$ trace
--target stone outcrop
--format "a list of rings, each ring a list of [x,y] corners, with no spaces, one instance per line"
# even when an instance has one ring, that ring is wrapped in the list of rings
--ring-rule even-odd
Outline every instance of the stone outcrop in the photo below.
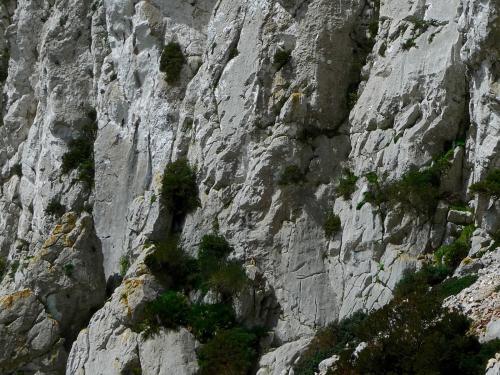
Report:
[[[181,235],[182,246],[194,255],[201,237],[217,228],[236,249],[231,256],[244,262],[248,275],[261,281],[262,288],[241,299],[238,311],[243,320],[266,325],[272,333],[266,353],[260,359],[259,375],[287,374],[316,330],[357,310],[380,308],[392,298],[392,290],[406,269],[416,269],[438,246],[451,243],[465,225],[476,225],[471,251],[456,275],[480,274],[476,283],[445,302],[469,314],[483,340],[498,337],[498,250],[493,237],[500,228],[500,207],[497,199],[468,193],[468,187],[499,166],[499,7],[497,0],[416,0],[258,0],[146,0],[3,0],[0,7],[0,74],[3,56],[8,56],[0,109],[0,256],[8,268],[0,286],[0,348],[0,371],[52,374],[118,374],[141,370],[143,374],[196,373],[196,341],[188,330],[162,331],[150,338],[133,330],[143,307],[163,290],[144,264],[145,241],[165,237],[168,213],[161,206],[161,178],[166,163],[185,157],[196,169],[201,207],[186,218]],[[370,186],[366,173],[375,172],[381,181],[396,181],[413,168],[428,167],[435,158],[452,149],[450,163],[441,183],[442,192],[469,205],[463,212],[442,199],[431,219],[394,206],[383,212],[370,203],[361,204]],[[80,179],[78,168],[63,174],[63,157],[88,123],[95,120],[98,129],[93,143],[94,183],[89,185]],[[168,84],[159,68],[162,49],[169,42],[179,43],[186,60],[176,84]],[[339,193],[338,183],[346,168],[358,177],[349,200]],[[327,237],[323,225],[329,213],[340,217],[341,231]],[[279,181],[289,165],[300,170],[300,181],[286,185]],[[59,220],[46,211],[54,201],[68,212]],[[133,264],[124,277],[118,275],[123,257]],[[105,302],[106,282],[109,299]]]

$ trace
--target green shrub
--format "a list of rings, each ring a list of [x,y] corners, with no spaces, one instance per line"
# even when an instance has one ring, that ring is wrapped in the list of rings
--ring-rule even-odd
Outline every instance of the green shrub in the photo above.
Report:
[[[164,48],[161,55],[159,71],[166,73],[165,79],[167,83],[172,84],[176,83],[179,80],[182,69],[186,61],[180,45],[175,42],[169,42]]]
[[[426,264],[417,272],[406,272],[403,277],[396,286],[393,292],[395,299],[403,299],[411,295],[418,293],[422,294],[428,292],[430,288],[440,283],[452,274],[452,270],[451,269],[441,264],[435,265],[430,265]]]
[[[452,243],[448,245],[443,245],[435,252],[434,257],[438,264],[443,264],[448,267],[455,269],[460,263],[467,255],[469,251],[470,247],[470,239],[475,228],[472,224],[463,229],[458,239]]]
[[[95,117],[95,111],[91,111],[88,115],[90,123],[85,124],[82,128],[81,135],[77,138],[70,141],[68,145],[68,152],[63,155],[61,168],[64,175],[75,169],[78,169],[78,179],[89,187],[93,186],[95,173],[94,164],[94,144],[97,133],[97,125]]]
[[[130,266],[130,262],[128,258],[129,257],[123,256],[120,259],[119,265],[120,267],[120,276],[124,277],[126,274]]]
[[[470,286],[476,282],[479,276],[475,275],[468,275],[463,277],[456,277],[450,278],[435,287],[433,290],[436,293],[443,299],[452,295],[455,295],[459,293],[464,289]]]
[[[351,199],[352,195],[356,190],[356,185],[358,177],[353,174],[350,170],[345,170],[343,175],[341,178],[337,187],[337,193],[341,196],[346,200]]]
[[[329,212],[326,217],[323,227],[325,234],[326,238],[331,238],[341,230],[341,221],[339,216],[331,212]]]
[[[13,165],[10,170],[10,173],[9,173],[11,177],[15,175],[19,176],[20,178],[22,175],[22,166],[20,163],[16,163],[18,164]]]
[[[193,211],[201,205],[198,196],[198,187],[196,183],[196,173],[187,162],[185,159],[181,159],[168,164],[165,169],[162,181],[162,185],[161,198],[164,205],[177,217],[182,217]]]
[[[7,263],[4,257],[0,256],[0,283],[4,276],[7,271]]]
[[[9,50],[6,48],[1,52],[0,57],[0,83],[1,83],[5,82],[8,76],[8,70],[10,55]]]
[[[234,296],[237,295],[247,287],[249,282],[245,272],[240,263],[233,261],[226,261],[218,265],[215,270],[211,272],[206,283],[207,288],[217,293],[222,299],[224,301],[228,300]]]
[[[305,176],[298,166],[294,165],[290,165],[285,168],[280,177],[278,184],[282,186],[284,186],[294,184],[294,185],[298,184],[302,184],[305,180]]]
[[[69,263],[69,264],[64,265],[64,272],[66,276],[71,277],[73,274],[74,268],[75,268],[73,264]]]
[[[58,198],[54,197],[49,202],[45,210],[46,214],[51,216],[60,217],[65,214],[67,210],[65,206],[61,204]]]
[[[188,292],[198,287],[199,283],[199,268],[197,260],[186,253],[178,244],[177,238],[172,237],[162,242],[155,243],[156,250],[145,258],[145,263],[155,276],[166,288],[178,291],[184,291]]]
[[[347,345],[353,346],[358,344],[357,331],[363,321],[366,319],[367,315],[362,312],[355,312],[352,316],[341,321],[331,324],[317,333],[305,352],[301,356],[299,360],[294,366],[294,375],[317,375],[319,363],[337,353],[339,353],[345,349]]]
[[[291,58],[291,51],[287,50],[278,49],[275,53],[273,62],[277,69],[278,70],[279,70],[289,62]]]
[[[200,348],[198,353],[199,371],[199,375],[248,375],[257,357],[258,336],[253,333],[241,328],[234,328],[218,332],[216,336]]]
[[[500,197],[500,168],[492,171],[486,176],[485,180],[476,183],[470,186],[470,192],[475,193],[481,193],[492,197],[496,199]]]
[[[216,234],[208,234],[203,236],[199,245],[199,259],[203,261],[203,260],[208,259],[215,259],[219,260],[224,259],[234,250],[227,241],[222,235]]]
[[[200,342],[204,343],[213,338],[217,331],[229,329],[236,325],[236,318],[235,313],[231,305],[222,303],[217,303],[215,304],[194,304],[191,308],[188,318],[188,324],[192,332]]]
[[[145,308],[146,320],[154,332],[159,325],[169,329],[175,329],[185,325],[188,321],[188,316],[190,309],[187,298],[183,294],[173,291],[167,291],[159,296],[158,298],[148,303]]]

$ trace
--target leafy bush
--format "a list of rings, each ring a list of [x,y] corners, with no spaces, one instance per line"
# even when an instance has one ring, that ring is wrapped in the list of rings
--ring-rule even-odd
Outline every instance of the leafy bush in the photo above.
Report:
[[[165,81],[170,84],[174,84],[179,80],[182,69],[186,61],[180,45],[175,42],[169,42],[164,48],[161,55],[159,71],[166,73]]]
[[[145,262],[148,267],[155,276],[166,288],[178,291],[184,291],[188,292],[196,288],[199,283],[199,268],[197,260],[184,252],[184,251],[178,244],[177,238],[172,237],[164,241],[155,244],[156,248],[154,252],[146,257]]]
[[[216,234],[209,234],[204,236],[203,236],[199,245],[199,257],[200,261],[207,261],[210,259],[214,259],[219,260],[224,259],[234,250],[227,241],[222,235]]]
[[[188,319],[188,324],[191,328],[191,331],[200,342],[204,343],[213,338],[217,331],[232,328],[236,323],[235,313],[231,305],[220,303],[215,304],[194,304],[191,308]]]
[[[4,257],[0,256],[0,281],[2,280],[6,272],[8,267],[7,268],[7,263]]]
[[[188,315],[190,310],[187,298],[183,294],[173,291],[167,291],[159,296],[158,298],[148,303],[145,308],[146,320],[151,327],[157,327],[160,325],[166,328],[172,329],[176,329],[181,326],[185,325],[188,321]]]
[[[200,348],[198,355],[200,369],[198,374],[202,375],[211,375],[215,374],[226,375],[248,375],[257,356],[258,337],[253,333],[241,328],[233,328],[233,329],[221,331],[217,333],[214,338]]]
[[[337,187],[337,193],[341,196],[346,200],[350,200],[352,195],[356,190],[356,185],[358,177],[353,174],[350,170],[345,170],[343,175],[341,178]]]
[[[229,300],[234,296],[238,294],[248,286],[248,279],[245,272],[240,263],[233,261],[227,261],[220,263],[210,275],[206,283],[207,288],[214,291],[221,297],[223,301]]]
[[[74,268],[75,268],[73,264],[69,263],[69,264],[64,265],[64,272],[66,276],[71,277],[73,274]]]
[[[0,57],[0,83],[1,83],[5,82],[8,76],[8,70],[10,55],[9,50],[6,48],[1,52]]]
[[[284,186],[292,184],[300,184],[304,182],[305,180],[305,176],[298,166],[294,165],[291,165],[286,167],[284,171],[282,173],[279,180],[279,185]]]
[[[119,265],[120,267],[120,276],[124,277],[126,274],[130,266],[130,262],[128,258],[129,257],[123,256],[120,259]]]
[[[345,349],[347,345],[353,346],[358,344],[357,331],[361,324],[368,316],[362,312],[356,312],[350,317],[338,322],[331,324],[317,333],[305,352],[301,356],[299,360],[294,367],[294,375],[316,375],[319,363],[337,353],[339,353]]]
[[[13,165],[10,170],[10,173],[9,173],[11,177],[15,175],[19,176],[20,178],[22,175],[22,166],[20,163],[16,163],[18,164]]]
[[[164,172],[162,183],[161,199],[164,205],[172,212],[174,216],[181,217],[193,211],[201,205],[198,196],[198,187],[196,183],[196,173],[189,165],[185,159],[180,159],[167,165]]]
[[[438,285],[432,290],[436,293],[443,299],[452,295],[455,295],[459,293],[464,289],[470,286],[476,282],[479,276],[476,275],[466,275],[468,276],[450,278],[446,280],[442,283]]]
[[[492,197],[496,199],[500,197],[500,168],[492,171],[486,176],[485,180],[476,183],[470,186],[470,191],[473,193],[480,193],[485,194]]]
[[[446,265],[448,267],[452,268],[456,268],[460,263],[467,255],[470,247],[470,239],[475,228],[472,224],[463,229],[458,239],[451,244],[442,246],[435,252],[434,257],[437,263]]]
[[[329,212],[326,217],[325,222],[323,226],[323,228],[325,232],[325,236],[329,238],[333,237],[333,236],[341,230],[341,221],[339,216],[331,212]]]
[[[414,294],[418,293],[422,294],[428,292],[430,288],[437,285],[451,275],[452,270],[444,265],[439,264],[437,265],[425,265],[417,272],[406,272],[403,277],[396,286],[393,292],[395,299],[402,299]]]
[[[287,50],[278,49],[275,53],[274,58],[274,65],[276,66],[277,70],[279,70],[289,62],[291,58],[291,51]]]
[[[64,175],[75,169],[78,169],[78,180],[81,181],[89,187],[93,186],[95,173],[94,164],[94,144],[97,133],[97,126],[95,114],[95,110],[88,114],[89,122],[82,127],[81,135],[77,138],[69,142],[68,147],[68,152],[63,155],[61,168]]]
[[[58,198],[54,197],[49,202],[45,210],[45,214],[57,217],[61,217],[66,211],[67,210],[65,206],[61,204]]]

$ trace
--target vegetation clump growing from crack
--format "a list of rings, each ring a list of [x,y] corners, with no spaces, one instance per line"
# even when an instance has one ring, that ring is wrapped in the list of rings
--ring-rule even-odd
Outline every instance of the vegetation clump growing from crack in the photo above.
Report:
[[[500,169],[495,169],[488,174],[484,180],[471,185],[470,188],[470,192],[475,193],[484,194],[488,196],[496,199],[500,197]]]
[[[326,238],[331,238],[341,230],[341,221],[339,216],[331,212],[329,212],[326,216],[325,221],[323,227],[325,234]]]
[[[356,190],[356,184],[358,180],[358,176],[357,178],[351,170],[346,169],[340,179],[339,183],[337,187],[336,192],[346,200],[351,199],[352,195]]]
[[[277,49],[274,55],[273,62],[277,70],[279,70],[287,64],[291,59],[291,51],[282,49]]]
[[[306,179],[305,175],[297,165],[288,165],[284,170],[281,175],[278,183],[282,186],[302,184]]]
[[[233,249],[224,237],[214,232],[201,238],[197,259],[191,256],[183,250],[174,236],[164,241],[155,244],[156,250],[146,257],[146,264],[167,290],[145,306],[144,319],[133,329],[144,331],[147,335],[156,333],[161,327],[169,329],[184,327],[190,330],[203,345],[198,352],[200,374],[228,373],[245,374],[251,369],[257,357],[259,335],[255,330],[244,328],[237,320],[233,305],[233,299],[249,286],[250,282],[240,262],[228,258]],[[205,296],[211,292],[212,303],[205,302]]]
[[[435,252],[434,257],[437,263],[442,264],[445,266],[452,268],[456,268],[460,263],[467,255],[470,247],[469,242],[473,232],[475,228],[472,224],[464,228],[461,233],[459,237],[452,243],[448,245],[443,245]]]
[[[70,141],[68,145],[68,152],[62,156],[62,173],[67,174],[76,168],[78,171],[78,180],[85,184],[87,187],[91,188],[94,183],[95,170],[94,163],[94,144],[97,133],[97,116],[95,111],[91,111],[88,115],[88,121],[82,128],[79,137]]]
[[[442,307],[442,299],[459,291],[474,282],[475,277],[471,276],[443,281],[449,276],[451,270],[441,265],[428,265],[416,273],[407,273],[394,290],[394,299],[388,304],[380,309],[369,313],[357,313],[350,317],[319,331],[300,360],[294,365],[294,374],[299,375],[315,374],[321,361],[334,355],[340,356],[334,369],[330,370],[329,374],[424,374],[482,374],[487,361],[500,349],[500,339],[481,345],[476,337],[469,335],[470,321],[462,314]],[[365,347],[354,356],[354,351],[362,341]]]
[[[441,22],[435,19],[425,20],[420,17],[412,15],[404,19],[413,25],[412,33],[411,37],[402,43],[403,50],[409,50],[413,47],[416,47],[416,39],[426,32],[430,27],[437,27],[445,25],[448,22]],[[430,39],[431,43],[434,38],[435,34],[432,34]]]
[[[183,67],[186,61],[181,47],[179,43],[173,42],[169,42],[164,48],[161,55],[159,68],[161,72],[165,73],[165,78],[166,82],[170,84],[174,84],[180,79],[180,75]]]
[[[60,217],[66,213],[66,207],[60,203],[60,201],[58,198],[54,197],[49,202],[45,210],[46,214],[51,216]]]
[[[4,83],[6,80],[8,76],[8,70],[10,55],[9,51],[7,48],[3,48],[5,49],[0,53],[0,83]]]

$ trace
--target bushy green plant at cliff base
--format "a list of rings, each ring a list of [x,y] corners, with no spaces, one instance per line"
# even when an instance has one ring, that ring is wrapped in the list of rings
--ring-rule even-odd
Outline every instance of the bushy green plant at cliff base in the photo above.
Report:
[[[470,248],[470,239],[475,228],[472,224],[464,228],[461,233],[458,239],[452,243],[448,245],[443,245],[435,252],[434,257],[437,263],[442,264],[453,269],[457,267],[460,263],[467,255]]]
[[[179,80],[182,68],[186,61],[180,45],[175,42],[169,42],[164,48],[162,52],[160,61],[160,65],[159,69],[166,74],[165,80],[170,84],[174,84]]]
[[[482,346],[475,337],[468,334],[470,323],[465,316],[442,307],[442,300],[453,293],[457,293],[463,288],[474,282],[474,277],[457,278],[444,280],[451,272],[447,267],[428,265],[416,273],[407,273],[394,290],[394,299],[384,307],[369,314],[361,314],[334,324],[319,332],[307,350],[294,367],[294,375],[311,375],[317,372],[317,366],[323,360],[335,354],[340,356],[337,366],[330,374],[382,375],[391,374],[472,374],[483,374],[486,363],[500,348],[500,339]],[[368,345],[355,357],[353,353],[360,341]]]
[[[165,169],[162,181],[161,199],[163,204],[171,211],[174,216],[181,217],[193,211],[201,205],[198,196],[198,187],[196,183],[196,175],[195,171],[188,163],[186,159],[180,159],[167,165]]]
[[[146,258],[146,263],[152,272],[168,290],[145,306],[144,319],[132,328],[136,330],[144,331],[145,335],[154,334],[161,326],[170,329],[187,328],[203,344],[198,353],[201,374],[247,374],[256,360],[258,335],[244,328],[237,322],[231,299],[249,285],[249,281],[240,263],[226,259],[233,249],[223,236],[214,233],[204,236],[200,241],[198,259],[186,254],[175,238],[156,244],[156,250]],[[218,303],[203,303],[191,301],[187,296],[198,295],[198,302],[210,291],[215,292],[214,297],[218,297]]]
[[[475,193],[481,193],[487,195],[496,199],[500,197],[500,170],[498,169],[492,171],[486,176],[485,180],[481,181],[470,186],[470,192]]]
[[[88,115],[88,123],[83,126],[79,137],[70,141],[68,145],[68,152],[63,155],[61,168],[64,175],[75,169],[78,169],[78,179],[89,187],[93,187],[95,171],[94,166],[94,144],[97,133],[97,124],[95,111],[91,111]]]

